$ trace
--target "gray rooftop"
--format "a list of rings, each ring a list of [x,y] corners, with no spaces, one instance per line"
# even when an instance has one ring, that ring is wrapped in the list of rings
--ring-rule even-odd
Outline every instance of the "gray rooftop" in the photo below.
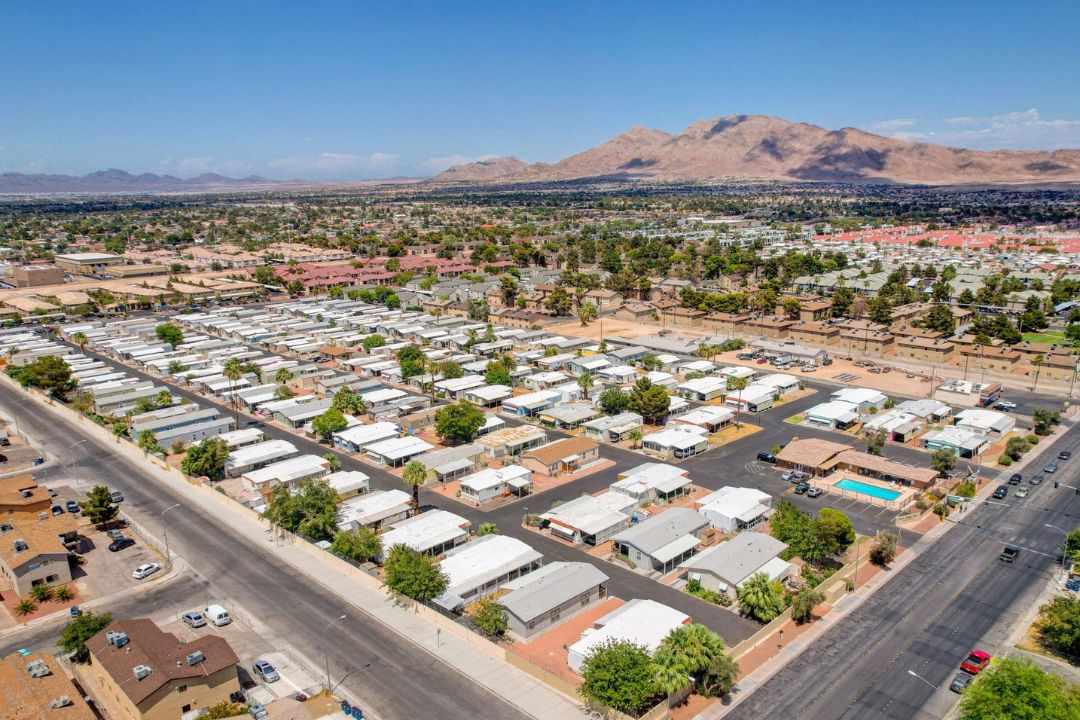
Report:
[[[514,588],[500,599],[500,603],[512,614],[526,623],[603,583],[610,579],[602,571],[589,563],[579,562],[554,562],[503,587]]]
[[[709,525],[708,519],[695,510],[687,508],[672,508],[620,532],[612,537],[613,542],[629,544],[649,555],[678,539],[689,534],[697,535],[702,530]]]
[[[788,548],[786,544],[764,533],[754,532],[743,532],[728,541],[712,547],[683,562],[680,566],[691,570],[707,572],[732,585],[736,585],[757,571],[769,561]]]

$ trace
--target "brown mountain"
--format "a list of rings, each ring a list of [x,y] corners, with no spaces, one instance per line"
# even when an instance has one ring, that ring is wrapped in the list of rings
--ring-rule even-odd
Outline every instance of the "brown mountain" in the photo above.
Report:
[[[715,178],[751,178],[796,181],[954,185],[959,184],[1042,184],[1080,182],[1080,150],[1038,151],[978,151],[893,139],[851,128],[832,131],[810,124],[789,122],[775,117],[738,115],[698,121],[676,135],[638,126],[601,145],[553,163],[527,164],[517,158],[509,157],[455,166],[435,177],[434,181],[505,182],[529,182],[604,177],[651,180],[703,180]]]
[[[183,179],[169,175],[159,175],[148,173],[136,175],[117,169],[112,169],[79,176],[43,174],[0,173],[0,193],[22,194],[37,193],[87,193],[196,191],[254,187],[278,183],[256,175],[238,179],[226,177],[215,173],[207,173],[188,179]]]

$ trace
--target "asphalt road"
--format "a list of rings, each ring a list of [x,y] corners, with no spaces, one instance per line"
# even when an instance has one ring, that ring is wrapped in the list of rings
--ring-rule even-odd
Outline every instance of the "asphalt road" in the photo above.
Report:
[[[475,684],[449,666],[428,655],[367,616],[364,612],[317,588],[302,573],[275,563],[254,543],[219,523],[211,514],[183,504],[167,514],[170,548],[181,556],[209,582],[214,592],[233,598],[304,655],[314,659],[323,658],[322,629],[332,619],[343,613],[348,617],[335,625],[326,640],[333,679],[346,678],[341,686],[380,717],[409,719],[431,717],[471,720],[484,717],[516,719],[527,717],[511,705]],[[18,415],[19,427],[51,454],[63,459],[73,456],[75,478],[122,491],[125,497],[124,512],[153,533],[163,526],[160,512],[183,498],[147,475],[140,466],[92,439],[72,449],[72,444],[88,436],[75,424],[44,413],[29,403],[16,404],[23,396],[6,386],[0,386],[0,405]],[[62,480],[70,477],[68,467],[61,463],[38,475],[47,483],[51,475]]]
[[[1002,504],[988,504],[949,519],[959,524],[810,646],[728,714],[735,719],[785,718],[815,720],[891,718],[898,720],[926,720],[942,718],[956,698],[946,687],[969,650],[979,648],[996,655],[1002,652],[1008,631],[1028,610],[1059,566],[1057,551],[1063,532],[1044,526],[1049,523],[1070,529],[1080,517],[1080,497],[1065,486],[1055,490],[1051,479],[1020,501],[1011,493]],[[1030,466],[1032,472],[1054,459],[1061,449],[1080,450],[1080,436],[1074,428],[1051,446],[1044,446]],[[1080,460],[1064,461],[1056,479],[1075,487],[1080,480]],[[996,558],[1006,542],[1024,548],[1017,562],[1007,565]]]

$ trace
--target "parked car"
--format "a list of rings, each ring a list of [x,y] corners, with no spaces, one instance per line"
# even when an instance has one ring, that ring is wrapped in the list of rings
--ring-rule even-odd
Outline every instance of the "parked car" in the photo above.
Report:
[[[37,457],[36,459],[35,457],[32,463],[34,466],[38,466],[44,464],[45,460],[45,459],[41,457]]]
[[[756,364],[765,364],[769,361],[765,358],[761,357],[756,360]]]
[[[1044,472],[1051,474],[1057,472],[1059,466],[1055,463],[1048,463],[1044,468]]]
[[[826,356],[822,358],[821,363],[822,366],[829,366],[833,363],[832,359]]]
[[[992,497],[996,499],[1002,499],[1006,497],[1008,493],[1008,485],[1002,485],[995,489]]]
[[[1069,460],[1071,457],[1071,451],[1067,450],[1062,450],[1064,451],[1059,452],[1058,457],[1059,460]]]
[[[801,368],[801,372],[808,373],[816,372],[818,366],[814,365],[807,365]]]
[[[111,552],[117,552],[129,547],[136,545],[134,538],[122,537],[111,542],[108,546],[108,550]]]
[[[966,690],[973,680],[972,676],[965,673],[957,673],[950,684],[949,689],[954,692],[959,694]]]
[[[795,470],[789,470],[782,473],[781,478],[785,481],[796,483],[803,481],[806,477],[805,473]]]
[[[801,482],[795,486],[794,490],[795,494],[805,494],[811,488],[806,482]]]
[[[1012,563],[1020,555],[1020,549],[1014,546],[1006,545],[999,555],[999,559],[1007,563]]]
[[[141,580],[160,570],[161,569],[161,565],[157,563],[146,563],[139,566],[134,570],[132,575],[134,579]]]
[[[776,457],[772,453],[766,452],[759,452],[757,455],[757,460],[768,463],[772,464],[776,464]]]
[[[118,540],[124,538],[122,531],[115,529],[109,529],[106,534],[110,539],[114,540]]]
[[[63,507],[59,505],[53,505],[51,509],[52,516],[56,516],[64,514],[65,512]]]
[[[50,497],[56,497],[58,493],[57,492],[54,488],[48,488],[48,492]]]
[[[215,626],[222,626],[231,623],[231,618],[225,608],[219,604],[210,604],[204,609],[203,614],[205,618]]]
[[[815,498],[819,497],[825,493],[820,487],[815,486],[810,488],[807,492],[807,498]]]
[[[124,498],[121,492],[115,491],[110,494],[110,501],[115,504],[123,502]]]
[[[746,361],[749,360],[754,359],[753,353],[740,353],[736,356],[738,360]]]
[[[980,650],[973,650],[961,664],[961,669],[973,675],[977,674],[988,666],[992,657],[985,652]]]
[[[1022,499],[1028,497],[1029,490],[1026,486],[1022,486],[1018,488],[1015,494],[1015,498]]]
[[[1022,481],[1022,475],[1019,473],[1015,473],[1010,476],[1008,483],[1010,485],[1019,485]]]
[[[874,374],[880,374],[882,371],[882,369],[878,367],[870,367],[868,371],[869,373]]]
[[[65,506],[68,513],[76,514],[81,510],[77,502],[70,500],[66,502]]]
[[[196,611],[191,611],[184,614],[182,617],[183,622],[192,628],[199,628],[206,625],[206,621],[202,614]]]
[[[267,661],[259,659],[253,664],[253,671],[255,675],[261,678],[264,682],[271,683],[278,681],[280,676],[274,667]]]

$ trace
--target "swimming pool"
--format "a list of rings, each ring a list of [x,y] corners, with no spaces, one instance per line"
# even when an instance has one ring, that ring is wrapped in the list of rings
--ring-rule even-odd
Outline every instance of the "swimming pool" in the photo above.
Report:
[[[835,483],[835,487],[842,489],[851,491],[887,501],[894,501],[904,493],[887,489],[850,479],[845,479]]]

